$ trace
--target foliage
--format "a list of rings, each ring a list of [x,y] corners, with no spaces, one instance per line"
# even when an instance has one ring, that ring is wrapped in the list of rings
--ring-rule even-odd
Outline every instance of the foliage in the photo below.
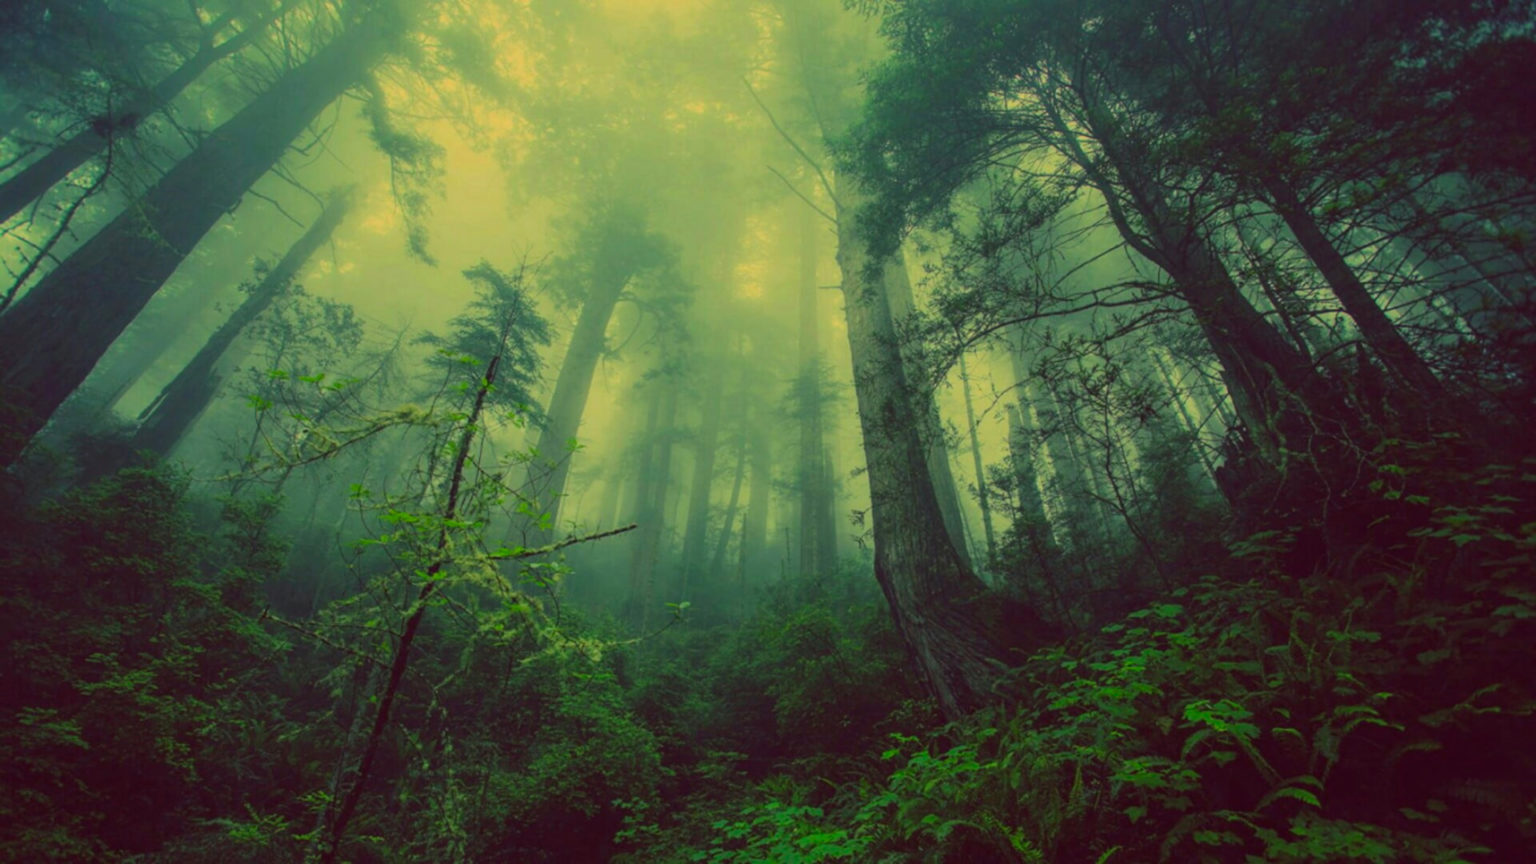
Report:
[[[237,795],[237,754],[226,749],[232,729],[245,722],[251,704],[245,690],[260,681],[262,668],[279,656],[283,647],[241,614],[250,607],[250,584],[270,560],[267,539],[246,532],[208,543],[197,538],[183,508],[183,479],[161,469],[130,469],[33,512],[8,514],[0,563],[0,620],[8,636],[4,696],[6,750],[18,756],[7,764],[0,814],[6,860],[93,860],[116,852],[152,850],[206,812],[205,796]]]
[[[1008,674],[998,706],[937,734],[896,734],[881,756],[893,770],[845,779],[830,794],[768,778],[712,823],[715,831],[676,860],[1435,862],[1517,859],[1536,837],[1530,749],[1524,743],[1536,722],[1536,681],[1519,657],[1536,613],[1528,566],[1536,540],[1528,506],[1536,473],[1499,465],[1456,467],[1457,446],[1444,442],[1391,444],[1372,511],[1391,513],[1372,540],[1397,552],[1377,558],[1366,552],[1308,578],[1294,577],[1298,529],[1272,530],[1236,545],[1224,568],[1086,637],[1042,651]]]

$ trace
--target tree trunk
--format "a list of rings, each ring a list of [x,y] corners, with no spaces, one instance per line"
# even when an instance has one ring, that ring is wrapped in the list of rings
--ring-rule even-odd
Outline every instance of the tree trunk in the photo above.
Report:
[[[857,224],[863,197],[850,183],[842,182],[838,207],[838,262],[841,270],[854,378],[871,498],[876,576],[898,627],[944,715],[956,719],[985,703],[996,676],[996,662],[1007,654],[996,617],[983,599],[987,589],[963,561],[945,528],[932,478],[926,466],[926,445],[919,431],[924,419],[908,385],[885,288],[889,262],[871,261]],[[1029,633],[1015,634],[1025,639],[1042,637],[1043,626],[1032,620]]]
[[[1219,256],[1190,223],[1179,220],[1148,172],[1147,155],[1125,140],[1116,120],[1098,104],[1085,104],[1091,133],[1103,152],[1103,162],[1084,153],[1077,131],[1053,114],[1065,155],[1084,169],[1110,208],[1110,216],[1125,240],[1170,276],[1220,364],[1233,402],[1266,463],[1278,465],[1288,443],[1291,449],[1305,449],[1305,442],[1287,440],[1291,433],[1312,429],[1303,414],[1344,422],[1343,410],[1330,399],[1328,386],[1297,349],[1269,324],[1236,285]],[[1127,200],[1142,223],[1145,233],[1136,232],[1121,205]],[[1113,180],[1103,172],[1104,162],[1114,170]]]
[[[808,209],[801,214],[798,286],[798,357],[799,369],[796,384],[800,416],[797,465],[798,507],[798,571],[803,576],[821,577],[827,572],[833,557],[825,547],[824,525],[831,509],[830,491],[825,482],[825,442],[821,345],[819,339],[819,290],[816,278],[816,216]]]
[[[576,438],[589,394],[596,367],[605,349],[605,334],[610,319],[629,277],[627,269],[612,273],[603,273],[584,302],[549,403],[545,425],[541,429],[535,452],[535,465],[548,471],[538,484],[545,495],[551,530],[540,534],[534,545],[545,545],[559,529],[560,506],[574,453],[569,446]]]
[[[985,472],[979,441],[968,372],[964,354],[959,359],[961,378],[973,466],[989,561],[996,555],[996,544]]]
[[[132,450],[150,450],[163,455],[168,454],[208,405],[222,380],[217,371],[219,362],[238,336],[270,306],[288,287],[308,260],[330,237],[351,208],[353,191],[350,187],[336,194],[313,224],[251,292],[233,314],[209,338],[194,357],[139,416],[142,422],[132,438]]]
[[[701,425],[695,444],[689,503],[684,538],[680,599],[687,600],[697,580],[703,575],[706,562],[707,535],[709,523],[710,500],[722,412],[722,402],[724,381],[723,364],[718,363],[710,372],[703,403]]]
[[[722,523],[710,561],[708,571],[712,579],[719,581],[724,577],[726,556],[730,538],[733,532],[740,501],[740,495],[746,473],[748,452],[745,426],[743,426],[737,442],[737,457],[729,499],[723,516]]]
[[[465,415],[440,513],[442,525],[438,532],[430,561],[424,569],[415,600],[409,610],[395,648],[385,685],[377,700],[372,725],[353,780],[327,824],[319,854],[320,864],[331,864],[337,859],[346,830],[364,791],[408,663],[412,647],[433,595],[442,583],[440,576],[452,560],[451,524],[459,518],[461,497],[473,440],[479,428],[487,396],[494,387],[508,332],[515,322],[509,319],[503,325],[501,346],[489,361],[471,407]]]
[[[1014,528],[1034,562],[1056,608],[1057,617],[1064,622],[1072,622],[1071,610],[1063,598],[1057,565],[1059,552],[1040,490],[1030,430],[1025,420],[1025,410],[1022,403],[1018,406],[1008,405],[1009,444],[1016,498],[1018,521]],[[1018,582],[1013,587],[1016,592],[1027,596],[1028,590],[1022,573],[1017,573]]]
[[[658,379],[647,426],[648,435],[643,445],[646,451],[636,485],[634,521],[639,525],[638,537],[631,563],[631,601],[639,631],[644,633],[649,625],[651,608],[655,601],[655,573],[665,526],[665,510],[669,479],[677,402],[677,389],[670,380]]]
[[[17,437],[25,439],[36,433],[199,241],[283,155],[289,145],[320,112],[350,87],[381,52],[384,43],[376,27],[364,23],[343,34],[303,65],[291,71],[214,132],[156,183],[137,204],[122,213],[0,315],[0,384],[22,413]],[[0,454],[0,465],[10,465],[20,453],[14,444]]]
[[[738,561],[738,579],[744,589],[758,575],[767,552],[768,536],[767,528],[772,501],[773,469],[773,455],[768,433],[761,421],[753,424],[749,433],[750,467],[750,490],[747,507],[743,520]],[[754,411],[761,411],[760,405]]]
[[[962,512],[941,417],[931,391],[922,386],[914,386],[912,360],[903,354],[904,373],[917,402],[916,416],[922,424],[921,432],[925,445],[925,460],[939,504],[945,528],[966,567],[972,569]],[[888,293],[890,313],[894,323],[913,312],[915,303],[910,280],[902,257],[899,253],[887,264],[885,289]]]
[[[1266,175],[1263,184],[1272,205],[1318,269],[1345,310],[1351,317],[1371,350],[1410,395],[1432,404],[1445,402],[1448,394],[1429,366],[1400,333],[1320,227],[1292,187],[1275,177]]]
[[[130,102],[102,122],[91,123],[0,184],[0,223],[6,222],[106,147],[111,146],[119,131],[131,133],[134,127],[146,117],[160,111],[215,63],[236,53],[250,43],[265,29],[271,18],[262,16],[234,36],[216,45],[205,45],[139,98]]]

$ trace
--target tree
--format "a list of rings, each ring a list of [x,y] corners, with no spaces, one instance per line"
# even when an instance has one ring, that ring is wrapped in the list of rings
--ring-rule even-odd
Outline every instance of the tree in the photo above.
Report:
[[[667,248],[658,236],[646,230],[637,212],[621,203],[600,208],[578,232],[571,257],[556,267],[581,311],[569,341],[534,451],[534,469],[543,473],[539,483],[547,502],[545,506],[550,527],[540,534],[547,540],[559,526],[560,505],[569,472],[577,435],[598,362],[609,349],[605,334],[615,308],[635,274],[663,265],[668,259]]]
[[[872,77],[870,107],[843,153],[846,163],[874,187],[880,205],[869,226],[889,249],[902,226],[941,210],[959,187],[1000,163],[1018,167],[1001,172],[1005,182],[1032,184],[1040,174],[1064,189],[1092,189],[1125,244],[1163,270],[1220,363],[1238,411],[1271,467],[1285,464],[1284,451],[1300,448],[1321,424],[1333,429],[1346,424],[1346,412],[1326,380],[1268,323],[1241,291],[1203,227],[1199,180],[1156,158],[1163,141],[1156,120],[1131,99],[1086,10],[1029,0],[987,6],[984,15],[965,15],[943,3],[907,3],[893,7],[884,27],[897,51]]]
[[[322,212],[275,266],[271,267],[235,311],[208,339],[193,358],[139,415],[140,424],[129,443],[132,450],[150,450],[163,455],[169,453],[213,398],[221,382],[217,367],[235,340],[289,288],[308,260],[320,246],[327,242],[337,226],[344,220],[352,205],[354,191],[349,188],[334,193]]]
[[[499,561],[529,556],[528,550],[490,552],[477,563],[472,552],[482,545],[486,507],[504,494],[499,473],[487,473],[472,460],[488,425],[501,417],[522,415],[532,403],[529,392],[541,368],[536,348],[548,342],[547,324],[534,310],[524,285],[524,273],[507,274],[484,263],[464,272],[479,287],[470,311],[454,320],[451,336],[432,338],[450,408],[440,427],[442,437],[431,444],[434,452],[445,450],[449,463],[440,470],[427,470],[422,497],[430,504],[426,512],[410,517],[402,513],[395,520],[409,528],[400,535],[407,541],[398,553],[411,572],[399,574],[414,590],[414,599],[399,613],[403,618],[380,689],[371,699],[374,708],[362,749],[342,794],[326,808],[317,847],[319,861],[328,864],[337,860],[349,825],[369,779],[423,620],[445,586],[479,576],[476,568]]]
[[[205,139],[155,184],[136,205],[121,214],[38,282],[0,318],[0,386],[22,413],[16,435],[24,441],[37,431],[85,377],[103,353],[168,278],[195,244],[284,153],[290,144],[322,110],[355,84],[389,46],[389,33],[382,13],[348,23],[332,41],[280,79]],[[10,465],[20,453],[13,446],[0,454],[0,464]]]
[[[211,67],[256,41],[282,10],[279,6],[247,15],[236,7],[202,27],[197,47],[180,65],[145,91],[133,95],[122,104],[109,106],[108,113],[96,117],[0,184],[0,224],[7,221],[102,150],[112,146],[116,136],[131,133],[145,119],[160,111]],[[242,19],[248,19],[231,34],[220,38],[222,32],[241,23]]]

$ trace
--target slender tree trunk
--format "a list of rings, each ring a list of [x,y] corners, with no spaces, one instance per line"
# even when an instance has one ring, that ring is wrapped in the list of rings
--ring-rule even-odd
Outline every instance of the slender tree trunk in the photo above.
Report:
[[[745,425],[743,425],[736,447],[737,455],[731,490],[708,569],[711,578],[717,581],[723,579],[725,571],[725,562],[729,541],[732,535],[740,501],[740,495],[746,474],[748,449]]]
[[[1072,613],[1063,596],[1058,569],[1059,553],[1045,508],[1036,470],[1030,431],[1024,419],[1023,406],[1008,405],[1008,413],[1010,454],[1014,478],[1017,515],[1014,533],[1022,542],[1050,596],[1058,618],[1067,623],[1072,622]],[[1012,590],[1023,596],[1031,594],[1023,571],[1013,574]]]
[[[1191,439],[1191,445],[1207,476],[1214,482],[1216,472],[1215,467],[1203,443],[1201,426],[1190,413],[1186,400],[1186,395],[1176,382],[1168,365],[1157,351],[1152,351],[1151,358],[1166,391]]]
[[[666,526],[666,510],[674,439],[677,402],[677,387],[670,381],[658,380],[654,406],[656,420],[646,444],[650,452],[642,465],[642,473],[636,489],[637,510],[635,520],[639,526],[639,536],[631,563],[631,586],[639,629],[643,634],[649,626],[651,609],[655,602],[656,570]]]
[[[747,508],[743,518],[738,565],[738,578],[744,588],[759,574],[767,552],[769,515],[772,503],[773,469],[773,454],[767,431],[760,419],[752,427],[749,433],[750,489]],[[759,406],[754,409],[754,414],[762,412]]]
[[[1398,379],[1408,393],[1432,403],[1443,403],[1449,396],[1429,366],[1400,333],[1316,221],[1292,187],[1274,176],[1266,175],[1263,182],[1270,202],[1324,278],[1374,353],[1392,375]]]
[[[835,562],[835,551],[827,549],[826,523],[832,510],[831,491],[826,482],[824,388],[819,327],[820,297],[817,283],[816,216],[808,209],[801,214],[798,286],[798,311],[799,315],[798,354],[799,370],[796,383],[800,414],[797,473],[798,497],[798,570],[801,575],[821,578]]]
[[[6,222],[106,147],[112,146],[116,135],[130,133],[142,119],[158,112],[215,63],[238,52],[263,32],[272,18],[264,17],[257,19],[239,33],[216,45],[205,45],[137,100],[131,101],[102,123],[91,123],[0,184],[0,223]]]
[[[926,445],[919,432],[924,419],[907,383],[885,287],[889,262],[871,261],[857,224],[864,197],[851,183],[840,182],[838,210],[838,262],[842,273],[848,331],[872,507],[875,571],[898,628],[943,712],[955,719],[985,703],[996,675],[996,661],[1007,654],[998,618],[982,599],[987,588],[966,565],[944,527],[939,501],[927,466]],[[1036,619],[1023,624],[1030,631],[1012,634],[1025,640],[1044,636],[1044,624]]]
[[[344,92],[371,66],[384,44],[376,28],[364,22],[340,36],[303,65],[291,71],[205,139],[168,173],[134,206],[118,216],[0,315],[0,386],[23,413],[17,437],[30,438],[89,373],[92,367],[200,240],[283,155],[289,145],[320,112]],[[10,465],[20,452],[13,444],[0,454],[0,465]]]
[[[162,455],[168,454],[208,405],[223,380],[216,370],[222,358],[240,334],[268,308],[291,284],[308,260],[331,236],[351,208],[353,191],[349,188],[336,194],[311,226],[251,292],[231,316],[210,337],[194,357],[139,416],[141,424],[132,438],[132,450],[151,450]]]
[[[839,560],[839,547],[837,525],[837,508],[836,497],[839,486],[829,435],[824,435],[824,445],[820,462],[821,470],[819,481],[822,494],[817,528],[818,566],[817,573],[828,574],[836,571]],[[823,432],[827,431],[824,423]]]
[[[687,600],[698,579],[703,575],[706,562],[707,536],[709,523],[710,501],[722,413],[722,403],[724,384],[723,364],[718,363],[708,374],[700,428],[695,445],[687,518],[685,525],[680,599]]]
[[[638,464],[628,506],[629,520],[639,525],[631,555],[630,570],[630,593],[626,605],[630,611],[629,617],[638,624],[641,612],[640,605],[644,587],[640,563],[648,554],[649,534],[656,520],[651,512],[656,469],[656,442],[662,434],[659,427],[663,398],[660,380],[652,383],[648,395],[645,425],[638,445],[634,448],[638,453]]]
[[[984,465],[982,457],[970,385],[970,380],[964,354],[959,357],[961,379],[974,473],[976,480],[979,505],[982,517],[988,556],[989,560],[995,557],[997,550]]]
[[[320,864],[333,864],[337,859],[345,833],[368,780],[402,680],[409,661],[410,652],[433,595],[442,582],[439,577],[452,560],[451,525],[460,515],[460,500],[473,441],[481,422],[486,398],[495,385],[501,356],[500,349],[490,359],[471,408],[464,419],[448,480],[448,484],[441,512],[442,527],[438,530],[434,549],[396,645],[384,688],[378,699],[371,729],[354,777],[328,825],[319,856]],[[510,319],[503,323],[502,335],[503,345],[513,323]]]

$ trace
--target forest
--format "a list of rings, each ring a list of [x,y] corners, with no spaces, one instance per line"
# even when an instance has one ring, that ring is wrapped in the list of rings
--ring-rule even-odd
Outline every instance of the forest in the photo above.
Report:
[[[1536,861],[1536,88],[1536,1],[1492,0],[4,0],[0,34],[0,862],[335,864],[590,862],[1069,864],[1471,864]]]

